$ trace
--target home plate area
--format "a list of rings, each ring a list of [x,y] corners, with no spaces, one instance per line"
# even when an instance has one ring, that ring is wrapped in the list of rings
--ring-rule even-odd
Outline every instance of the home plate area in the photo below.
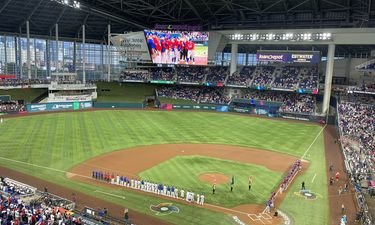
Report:
[[[272,216],[271,216],[267,213],[260,213],[258,214],[248,214],[249,218],[255,222],[261,222],[263,224],[270,224],[272,223],[271,219],[272,221]]]

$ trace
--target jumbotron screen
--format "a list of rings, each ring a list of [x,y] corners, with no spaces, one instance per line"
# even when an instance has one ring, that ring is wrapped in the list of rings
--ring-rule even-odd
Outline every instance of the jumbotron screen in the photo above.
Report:
[[[166,31],[148,30],[144,31],[151,58],[153,63],[160,64],[176,64],[199,65],[207,65],[208,57],[208,48],[209,32],[202,32],[180,31]]]

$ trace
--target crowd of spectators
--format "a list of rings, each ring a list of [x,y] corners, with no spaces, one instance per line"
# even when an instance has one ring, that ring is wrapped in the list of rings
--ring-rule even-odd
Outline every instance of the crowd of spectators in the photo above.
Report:
[[[240,72],[237,72],[237,71],[230,76],[228,78],[226,84],[229,85],[248,86],[248,85],[252,78],[252,75],[255,69],[255,67],[249,66],[244,66]]]
[[[198,102],[200,93],[200,88],[198,87],[177,86],[176,86],[165,86],[157,89],[158,95],[160,97],[164,98],[179,99],[186,100],[190,100],[194,102]]]
[[[264,86],[269,86],[273,80],[274,79],[273,74],[275,70],[275,67],[271,66],[260,66],[256,68],[254,72],[254,78],[251,85],[256,86],[261,86],[266,87]]]
[[[24,104],[21,104],[17,101],[8,101],[4,102],[0,100],[0,111],[1,113],[14,112],[21,112],[26,110]]]
[[[129,80],[136,81],[134,80],[143,81],[148,80],[149,76],[149,75],[148,71],[123,71],[120,76],[120,80]]]
[[[174,69],[169,67],[164,67],[162,68],[155,68],[151,69],[151,80],[156,80],[171,81],[175,80],[175,76],[176,74]]]
[[[196,66],[194,67],[178,67],[176,68],[177,72],[177,81],[181,82],[192,83],[204,83],[208,68],[206,67]]]
[[[276,76],[274,82],[272,83],[272,87],[276,88],[293,89],[295,88],[298,82],[298,80],[296,79],[300,71],[298,67],[289,66],[285,66],[285,67],[278,68],[275,70],[280,70],[278,76]]]
[[[51,80],[49,79],[0,79],[0,86],[20,86],[25,86],[41,84],[50,84]]]
[[[217,66],[215,67],[209,67],[209,70],[207,76],[206,82],[213,83],[224,83],[226,79],[226,78],[229,74],[229,70],[228,67],[225,67]]]
[[[311,95],[302,95],[294,94],[296,95],[291,95],[289,99],[285,101],[284,101],[282,106],[279,109],[280,112],[291,113],[289,112],[295,113],[310,114],[314,113],[316,101],[315,102],[315,97]]]
[[[355,91],[370,92],[374,92],[375,94],[375,83],[369,84],[364,83],[360,86],[350,87],[349,86],[348,91]]]
[[[301,69],[301,71],[299,81],[299,88],[304,89],[313,89],[318,88],[318,70],[316,67],[312,67],[310,68],[305,68]]]
[[[0,178],[0,184],[2,192],[0,194],[0,224],[7,224],[18,225],[22,224],[39,225],[45,225],[49,224],[54,225],[77,225],[82,224],[79,218],[75,218],[64,209],[57,205],[52,205],[50,200],[48,202],[48,195],[38,198],[23,198],[22,195],[35,193],[36,188],[33,188],[27,185],[23,185],[18,182],[14,182],[6,178]]]
[[[222,90],[217,88],[203,87],[176,86],[165,86],[157,90],[159,97],[166,98],[177,99],[190,100],[197,103],[210,104],[227,104],[230,102],[230,98],[226,96],[221,92]]]
[[[341,137],[340,139],[342,147],[347,162],[350,177],[358,193],[357,199],[360,207],[365,207],[363,194],[362,193],[362,187],[367,188],[367,192],[371,197],[374,196],[374,190],[371,186],[371,181],[375,179],[375,169],[374,165],[375,159],[375,105],[361,104],[363,103],[357,101],[353,102],[342,101],[342,102],[338,104],[338,109],[339,117],[338,123],[340,130]],[[358,215],[364,224],[372,224],[370,218],[367,213],[362,213]]]
[[[357,103],[343,102],[338,105],[339,118],[339,124],[343,137],[353,138],[359,142],[360,155],[362,155],[363,159],[369,158],[370,162],[375,160],[375,106]],[[375,172],[372,162],[370,168]]]
[[[291,113],[289,112],[295,113],[312,114],[315,110],[315,97],[311,95],[305,95],[293,93],[286,92],[264,91],[248,91],[242,98],[248,99],[261,100],[271,102],[281,102],[282,104],[279,109],[280,112]]]
[[[200,103],[219,104],[227,104],[230,102],[230,98],[229,97],[224,95],[221,91],[221,89],[214,88],[210,88],[206,87],[207,88],[202,88],[200,94]]]

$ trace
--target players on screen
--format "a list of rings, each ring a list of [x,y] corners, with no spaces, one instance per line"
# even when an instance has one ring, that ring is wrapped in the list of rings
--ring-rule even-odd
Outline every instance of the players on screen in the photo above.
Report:
[[[166,32],[156,31],[149,31],[145,30],[146,38],[150,53],[153,63],[166,64],[190,64],[207,65],[207,56],[208,32],[178,32],[170,31]],[[196,55],[196,50],[197,46],[202,46],[202,47]]]

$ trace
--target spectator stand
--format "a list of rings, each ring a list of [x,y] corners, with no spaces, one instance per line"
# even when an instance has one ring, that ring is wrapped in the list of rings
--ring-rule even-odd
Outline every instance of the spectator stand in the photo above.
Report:
[[[304,90],[310,93],[317,93],[319,77],[319,69],[317,64],[305,64],[300,68],[300,72],[298,76],[298,82],[297,86],[299,90]]]
[[[37,188],[28,185],[11,179],[9,178],[4,178],[0,177],[0,189],[1,195],[8,197],[12,196],[16,196],[18,198],[25,198],[36,194]]]
[[[193,67],[185,66],[177,66],[176,68],[177,78],[177,82],[180,84],[195,85],[199,85],[205,83],[209,69],[208,67],[198,66],[191,66]]]
[[[297,87],[298,82],[297,77],[300,72],[300,71],[299,67],[286,65],[286,66],[281,67],[277,67],[275,70],[275,77],[274,81],[270,84],[272,90],[279,90],[294,91]]]
[[[275,78],[274,74],[276,67],[273,65],[258,65],[255,70],[253,74],[254,74],[254,77],[251,82],[249,86],[258,90],[264,90],[270,87]]]
[[[370,213],[374,213],[374,209],[370,210],[368,206],[366,197],[374,196],[374,191],[372,187],[372,182],[375,177],[374,161],[375,157],[374,152],[375,147],[374,134],[374,117],[375,109],[374,105],[368,105],[362,104],[360,100],[355,103],[345,101],[341,101],[337,108],[338,124],[341,148],[343,152],[345,165],[350,177],[352,183],[355,189],[355,194],[358,206],[361,209],[357,216],[357,220],[366,225],[373,224],[373,217]]]
[[[224,86],[226,80],[229,75],[229,67],[215,66],[211,66],[213,67],[209,67],[209,69],[205,83],[208,86],[216,86],[220,87]]]
[[[142,83],[146,83],[150,78],[150,74],[148,70],[123,70],[120,75],[119,80],[121,82],[129,82]]]
[[[155,67],[150,70],[150,82],[153,83],[165,83],[172,84],[176,82],[177,76],[176,69],[175,71],[174,67]]]
[[[235,87],[244,88],[249,86],[249,84],[253,78],[253,74],[255,70],[255,67],[251,66],[245,66],[239,71],[237,71],[230,76],[229,75],[226,82],[226,86],[231,87]]]

